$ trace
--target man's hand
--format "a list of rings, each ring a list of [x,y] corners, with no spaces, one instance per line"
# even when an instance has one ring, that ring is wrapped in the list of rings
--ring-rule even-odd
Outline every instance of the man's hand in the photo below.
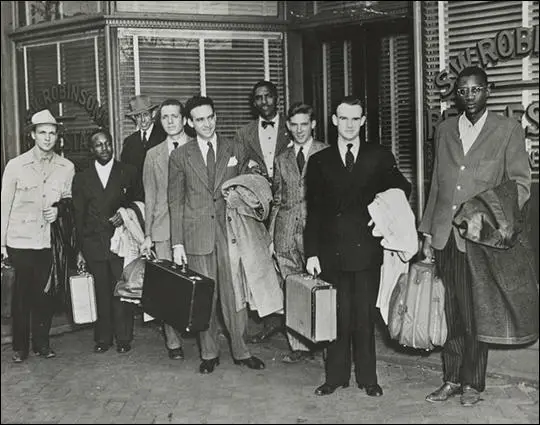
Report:
[[[148,258],[150,258],[151,255],[152,241],[150,236],[146,236],[140,247],[141,254]]]
[[[1,246],[1,257],[2,259],[6,259],[8,258],[7,247],[5,246]]]
[[[321,268],[318,257],[316,256],[312,256],[314,257],[309,257],[307,260],[306,269],[309,274],[313,276],[318,276],[321,272]]]
[[[83,255],[82,256],[82,252],[79,252],[77,256],[77,270],[81,271],[85,271],[86,269],[86,262]]]
[[[118,227],[122,225],[123,225],[123,220],[121,214],[118,212],[116,212],[114,216],[110,217],[109,220],[114,227]]]
[[[43,216],[46,222],[48,223],[52,223],[57,219],[58,215],[58,208],[56,207],[48,207],[43,209]]]
[[[424,235],[424,240],[422,248],[422,252],[424,256],[425,259],[429,261],[433,261],[433,249],[431,244],[432,242],[432,236],[430,235]]]
[[[181,265],[187,264],[187,257],[185,251],[185,249],[183,245],[175,245],[173,248],[173,259],[176,264]]]

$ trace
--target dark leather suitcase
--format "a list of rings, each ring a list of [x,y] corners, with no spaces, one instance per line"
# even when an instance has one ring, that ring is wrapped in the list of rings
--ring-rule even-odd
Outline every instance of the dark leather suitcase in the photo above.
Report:
[[[213,295],[215,288],[215,281],[191,270],[184,266],[180,266],[173,262],[166,260],[156,260],[146,260],[142,297],[142,306],[144,311],[155,318],[164,322],[179,330],[185,330],[189,332],[195,332],[207,330],[209,326]]]

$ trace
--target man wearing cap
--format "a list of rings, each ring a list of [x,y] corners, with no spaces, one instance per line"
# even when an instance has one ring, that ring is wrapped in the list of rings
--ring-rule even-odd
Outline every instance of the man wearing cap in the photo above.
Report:
[[[52,263],[51,234],[50,224],[58,218],[58,208],[51,206],[62,198],[71,198],[71,189],[75,168],[73,163],[54,152],[60,126],[49,110],[43,110],[34,114],[27,129],[35,143],[33,148],[8,162],[2,178],[1,201],[1,256],[10,258],[16,272],[16,280],[13,292],[12,307],[12,333],[13,361],[20,364],[28,357],[30,346],[30,332],[32,336],[32,348],[36,355],[46,358],[53,358],[56,354],[49,346],[49,333],[54,312],[51,295],[45,292]]]
[[[157,114],[157,104],[153,104],[149,96],[145,95],[136,95],[131,98],[129,103],[130,111],[126,115],[132,119],[137,126],[137,130],[133,133],[124,139],[120,162],[133,165],[137,169],[138,185],[138,190],[144,194],[142,179],[143,168],[147,150],[162,142],[167,136],[161,124],[155,121]]]

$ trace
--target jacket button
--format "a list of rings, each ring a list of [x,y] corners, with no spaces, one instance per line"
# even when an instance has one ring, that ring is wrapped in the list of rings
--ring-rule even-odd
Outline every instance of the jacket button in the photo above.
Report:
[[[232,219],[229,215],[229,217],[227,217],[227,219],[230,223],[232,220]]]
[[[212,215],[211,218],[214,219],[214,215]]]
[[[236,243],[236,239],[233,238],[231,241],[233,244]]]

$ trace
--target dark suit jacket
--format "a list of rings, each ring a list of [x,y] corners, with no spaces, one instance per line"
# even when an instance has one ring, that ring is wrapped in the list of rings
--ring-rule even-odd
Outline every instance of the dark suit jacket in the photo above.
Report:
[[[307,173],[307,220],[305,232],[305,257],[318,256],[323,271],[332,270],[357,271],[378,267],[382,262],[383,252],[379,239],[372,236],[372,227],[368,227],[370,217],[367,207],[373,200],[376,194],[391,188],[402,188],[408,196],[412,187],[397,168],[393,154],[380,145],[362,143],[352,173],[347,171],[342,161],[337,144],[321,151],[309,157]]]
[[[138,179],[136,192],[140,192],[144,198],[144,194],[142,176],[144,163],[146,156],[146,152],[151,148],[157,145],[166,139],[167,135],[160,123],[155,122],[146,147],[144,147],[142,143],[141,132],[138,130],[124,139],[121,155],[121,162],[125,164],[130,164],[135,167]]]
[[[134,192],[136,185],[136,172],[134,167],[128,164],[124,164],[115,160],[111,172],[106,188],[103,188],[93,162],[87,169],[76,174],[73,181],[72,196],[75,209],[75,222],[83,254],[86,260],[100,261],[109,259],[112,255],[110,251],[110,240],[114,232],[114,226],[107,220],[117,212],[120,207],[127,207],[130,202],[140,200]]]
[[[265,176],[268,176],[268,170],[265,163],[260,143],[258,130],[259,126],[259,117],[239,129],[238,130],[235,137],[235,142],[241,144],[244,148],[246,153],[246,157],[248,161],[251,159],[258,163]],[[279,119],[276,147],[274,158],[276,157],[284,151],[290,142],[290,140],[286,126],[286,117],[280,114]]]

